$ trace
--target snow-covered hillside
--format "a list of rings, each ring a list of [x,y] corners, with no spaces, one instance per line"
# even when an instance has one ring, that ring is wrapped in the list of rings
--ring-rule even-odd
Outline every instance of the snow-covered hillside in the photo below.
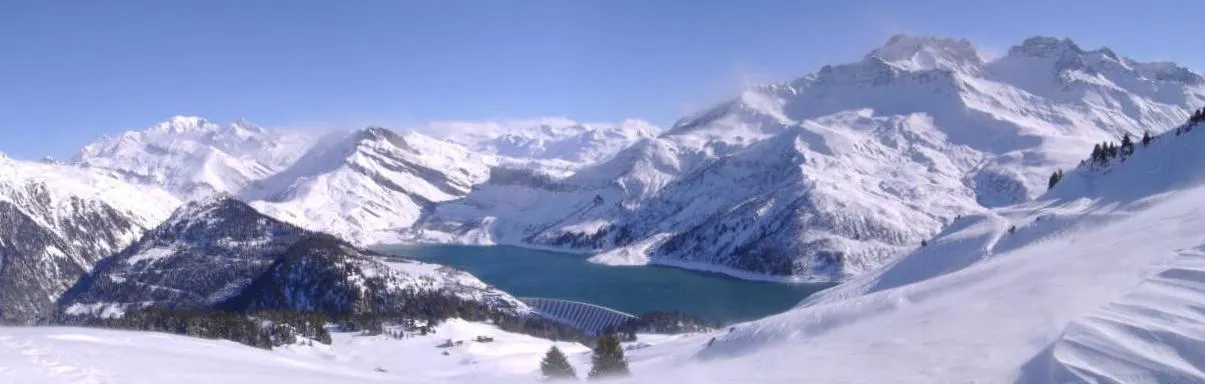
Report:
[[[519,172],[487,182],[463,199],[442,204],[410,234],[417,240],[518,244],[599,253],[598,262],[624,264],[649,262],[728,272],[817,280],[838,280],[868,272],[952,224],[954,217],[1021,202],[1041,195],[1053,170],[1075,166],[1095,142],[1174,127],[1205,102],[1205,83],[1200,75],[1170,63],[1144,63],[1118,56],[1108,49],[1084,50],[1068,40],[1041,37],[1029,38],[998,59],[985,62],[967,41],[942,38],[895,36],[857,62],[823,67],[818,72],[790,82],[757,87],[728,102],[683,119],[659,137],[637,143],[605,161],[585,167],[564,179]]]
[[[222,340],[209,340],[155,333],[60,327],[0,328],[0,382],[30,384],[102,383],[147,384],[168,382],[184,384],[235,383],[284,384],[289,383],[340,384],[389,383],[428,384],[456,382],[471,383],[537,383],[539,361],[550,346],[555,345],[567,354],[583,377],[589,366],[589,350],[580,344],[557,342],[506,332],[487,324],[448,320],[426,336],[414,335],[398,340],[383,336],[362,336],[356,333],[333,332],[331,345],[290,345],[268,351]],[[463,345],[450,348],[437,348],[448,339],[466,341]],[[473,342],[477,336],[491,337],[495,341],[488,343]]]
[[[1070,172],[1049,192],[1030,202],[963,217],[929,242],[878,271],[861,276],[814,297],[787,313],[736,326],[731,330],[639,351],[640,355],[664,357],[643,367],[651,383],[663,379],[711,382],[784,382],[789,381],[930,383],[934,382],[1021,383],[1205,383],[1205,326],[1205,234],[1196,229],[1205,225],[1205,127],[1182,134],[1167,133],[1125,160],[1115,159],[1106,167],[1085,166]],[[717,341],[704,347],[711,336]]]
[[[262,215],[249,206],[223,193],[185,204],[164,222],[126,249],[99,262],[94,270],[74,285],[60,300],[60,306],[69,314],[109,315],[122,313],[126,308],[152,306],[194,308],[300,310],[329,313],[378,312],[398,311],[416,293],[433,292],[481,302],[496,308],[525,311],[527,307],[509,295],[483,283],[467,273],[444,267],[406,260],[387,261],[326,234],[310,232]]]
[[[122,181],[84,169],[64,165],[18,161],[0,155],[0,321],[26,322],[46,313],[57,298],[100,259],[127,246],[164,218],[180,202],[160,189],[134,187]]]
[[[141,131],[127,131],[115,137],[103,137],[83,148],[73,160],[80,165],[107,171],[135,183],[161,186],[185,199],[197,198],[216,192],[234,193],[250,183],[275,173],[290,165],[314,140],[308,135],[295,132],[274,132],[243,121],[222,125],[194,116],[176,116]]]
[[[394,230],[409,227],[437,203],[460,198],[488,177],[489,169],[480,157],[457,145],[441,141],[416,133],[402,135],[386,129],[373,127],[337,136],[331,142],[313,148],[288,169],[253,184],[244,190],[241,197],[266,214],[312,230],[327,232],[360,244],[378,244]]]

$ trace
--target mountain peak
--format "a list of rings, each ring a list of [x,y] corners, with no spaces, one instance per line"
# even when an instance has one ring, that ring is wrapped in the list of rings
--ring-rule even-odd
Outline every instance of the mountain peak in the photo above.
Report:
[[[225,191],[219,191],[212,194],[187,202],[176,210],[166,222],[173,223],[186,222],[200,219],[209,216],[215,212],[222,212],[230,210],[245,211],[254,211],[252,208]]]
[[[204,131],[211,130],[217,128],[218,126],[201,117],[195,116],[177,115],[151,126],[148,131],[163,133],[182,133]]]
[[[84,147],[72,158],[73,162],[111,171],[129,181],[139,184],[158,185],[185,199],[204,195],[213,190],[236,192],[250,183],[283,169],[293,162],[313,140],[312,136],[303,133],[268,130],[242,119],[228,124],[221,124],[196,116],[175,116],[140,130],[133,130],[110,136],[103,136]]]
[[[927,36],[914,36],[898,34],[889,38],[884,45],[871,51],[865,56],[863,60],[872,60],[877,59],[908,70],[945,69],[958,70],[981,65],[983,61],[974,47],[968,40]]]
[[[1187,68],[1172,62],[1168,62],[1164,61],[1143,63],[1131,61],[1129,63],[1135,67],[1141,73],[1148,78],[1163,81],[1172,81],[1190,85],[1197,85],[1205,83],[1205,77]]]
[[[1061,39],[1047,36],[1035,36],[1026,39],[1019,45],[1010,48],[1008,55],[1013,56],[1050,57],[1060,56],[1067,53],[1076,54],[1085,53],[1075,42],[1068,38]],[[1110,50],[1104,49],[1112,56],[1117,56]]]
[[[371,126],[360,130],[352,135],[352,140],[357,143],[368,142],[386,142],[400,148],[405,148],[409,147],[404,137],[393,131],[379,126]]]
[[[250,122],[244,118],[241,118],[230,124],[230,128],[236,133],[247,135],[262,135],[268,133],[266,129],[260,126]]]

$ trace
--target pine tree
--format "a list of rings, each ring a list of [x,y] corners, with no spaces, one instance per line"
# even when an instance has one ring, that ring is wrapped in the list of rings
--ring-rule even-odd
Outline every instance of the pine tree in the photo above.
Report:
[[[1120,147],[1120,151],[1122,156],[1128,156],[1132,154],[1134,150],[1134,144],[1127,132],[1123,137]]]
[[[576,379],[576,374],[573,368],[568,361],[566,356],[556,346],[552,346],[546,354],[541,363],[541,371],[545,379],[552,380],[565,380]]]
[[[593,351],[592,362],[592,368],[588,376],[593,379],[628,376],[630,373],[627,362],[622,349],[619,338],[613,333],[608,333],[599,338]]]
[[[1146,147],[1148,146],[1152,139],[1151,135],[1150,135],[1149,131],[1144,131],[1143,136],[1141,140],[1142,145]]]
[[[1052,173],[1048,183],[1048,189],[1052,189],[1061,179],[1063,175],[1061,168]]]

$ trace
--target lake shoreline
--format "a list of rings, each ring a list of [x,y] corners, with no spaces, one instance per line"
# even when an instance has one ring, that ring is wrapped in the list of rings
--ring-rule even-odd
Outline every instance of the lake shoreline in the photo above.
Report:
[[[811,279],[794,276],[769,275],[732,268],[708,263],[656,258],[649,258],[646,263],[634,264],[624,264],[604,263],[592,261],[597,253],[578,250],[536,245],[503,243],[489,244],[439,243],[414,243],[412,244],[381,244],[370,246],[371,250],[382,253],[389,253],[385,249],[399,249],[410,247],[442,246],[471,248],[480,247],[490,247],[513,248],[561,254],[567,256],[581,256],[586,257],[588,262],[604,266],[616,268],[641,267],[653,266],[678,269],[710,275],[717,275],[738,280],[795,285],[823,285],[834,286],[842,282],[822,279]]]
[[[584,302],[635,314],[654,312],[678,312],[712,323],[728,324],[752,320],[785,311],[798,305],[811,295],[831,287],[833,283],[807,283],[741,279],[715,271],[685,268],[657,263],[619,267],[591,263],[586,255],[503,245],[484,246],[455,244],[422,245],[375,246],[374,251],[385,255],[444,265],[471,273],[484,282],[518,297],[542,297]]]

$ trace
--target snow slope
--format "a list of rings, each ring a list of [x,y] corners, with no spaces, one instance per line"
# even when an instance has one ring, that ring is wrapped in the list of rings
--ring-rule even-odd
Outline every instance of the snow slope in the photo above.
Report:
[[[88,170],[59,164],[16,161],[0,155],[0,321],[25,322],[44,314],[58,296],[102,258],[136,241],[145,231],[164,219],[180,202],[166,192],[155,188],[134,187],[120,180]]]
[[[132,384],[169,382],[182,384],[233,383],[435,383],[464,382],[538,383],[539,361],[551,345],[564,351],[583,379],[589,367],[589,349],[579,344],[550,341],[502,331],[490,325],[450,319],[425,336],[409,335],[403,339],[332,332],[332,345],[290,345],[268,351],[226,341],[207,340],[155,333],[60,327],[20,328],[0,327],[0,382],[37,384],[112,383]],[[463,345],[446,349],[436,347],[449,339],[465,341]],[[472,342],[477,336],[493,337],[493,343]],[[640,335],[641,339],[658,342],[659,337]]]
[[[328,144],[313,148],[288,169],[253,184],[241,192],[241,197],[257,209],[271,216],[311,230],[327,232],[359,244],[379,243],[394,230],[409,227],[437,203],[459,198],[488,177],[489,169],[480,157],[459,146],[414,133],[403,136],[387,129],[373,127],[338,136]]]
[[[1053,190],[1032,202],[965,217],[920,248],[876,272],[857,277],[782,314],[736,326],[732,329],[638,352],[648,358],[659,356],[661,360],[632,368],[651,372],[644,378],[652,382],[665,379],[711,382],[781,382],[1012,383],[1116,382],[1133,383],[1205,383],[1205,328],[1201,317],[1205,295],[1205,235],[1196,229],[1205,224],[1205,157],[1199,149],[1205,142],[1205,130],[1197,129],[1179,136],[1168,133],[1126,160],[1101,168],[1086,166],[1070,172]],[[709,337],[717,337],[713,346],[703,347]]]
[[[234,193],[248,184],[282,170],[289,165],[311,144],[313,139],[307,135],[293,132],[275,132],[241,121],[226,125],[220,125],[196,116],[176,116],[141,131],[128,131],[116,137],[103,137],[83,148],[73,160],[77,164],[106,171],[135,183],[160,186],[185,199],[197,198],[216,192]]]
[[[303,360],[227,341],[214,341],[162,334],[71,328],[0,328],[0,381],[9,383],[48,384],[104,383],[155,383],[170,382],[181,383],[246,382],[269,383],[367,383],[388,381],[373,372],[332,365],[318,360]]]
[[[683,119],[655,139],[641,141],[603,162],[586,166],[564,179],[517,171],[482,184],[465,198],[440,205],[411,232],[414,240],[514,244],[602,254],[594,260],[610,264],[655,263],[804,280],[841,280],[871,271],[940,231],[957,217],[1029,200],[1041,194],[1052,171],[1075,166],[1096,142],[1175,126],[1205,102],[1205,83],[1200,75],[1169,63],[1144,63],[1117,56],[1108,49],[1084,50],[1068,40],[1038,37],[1025,40],[1000,58],[985,62],[966,40],[896,36],[855,63],[828,66],[795,81],[753,88],[730,101]]]

